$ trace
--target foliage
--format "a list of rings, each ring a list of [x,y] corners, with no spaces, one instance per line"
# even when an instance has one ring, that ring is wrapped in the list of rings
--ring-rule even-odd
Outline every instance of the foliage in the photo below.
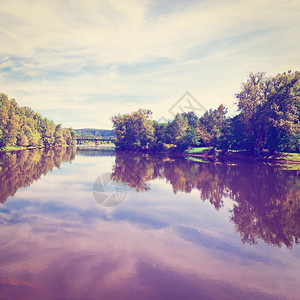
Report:
[[[48,147],[66,145],[73,145],[76,143],[74,130],[70,128],[63,128],[59,125],[54,124],[54,122],[42,117],[40,114],[36,113],[29,107],[20,107],[14,99],[9,100],[5,94],[0,94],[0,148],[4,148],[17,146],[24,147]]]
[[[152,145],[155,139],[154,135],[155,129],[154,131],[153,123],[150,119],[152,112],[146,109],[139,109],[138,111],[130,114],[118,115],[112,117],[113,127],[115,131],[116,137],[115,143],[118,148],[127,149],[145,150],[149,149]]]
[[[226,124],[226,117],[227,109],[222,103],[218,108],[214,110],[210,109],[210,110],[205,112],[203,116],[200,119],[200,121],[203,125],[206,131],[210,137],[210,144],[215,147],[216,146],[218,141],[222,134],[222,130],[225,128]]]
[[[274,77],[265,78],[264,73],[250,74],[248,79],[242,86],[241,92],[235,95],[238,100],[239,118],[247,133],[244,142],[248,150],[260,152],[264,149],[268,149],[273,152],[275,151],[292,150],[288,148],[294,148],[299,149],[299,119],[300,113],[299,109],[300,105],[300,72],[291,73],[290,71],[287,73],[279,74]]]
[[[166,123],[160,123],[150,120],[152,114],[151,110],[141,109],[130,114],[119,115],[111,117],[116,136],[115,143],[117,147],[122,149],[149,150],[154,150],[163,151],[167,150],[182,151],[186,150],[189,146],[198,144],[199,137],[198,135],[197,128],[199,121],[197,116],[193,112],[180,114],[177,114],[173,120]]]
[[[227,117],[227,108],[222,104],[217,108],[206,111],[203,116],[199,117],[193,112],[176,114],[173,120],[163,123],[150,120],[151,110],[140,110],[131,114],[120,115],[112,117],[113,124],[116,135],[116,146],[125,149],[151,149],[161,151],[167,150],[166,144],[176,145],[176,151],[183,152],[191,146],[217,147],[225,151],[232,149],[244,149],[255,154],[261,154],[265,148],[272,153],[276,151],[300,151],[300,72],[287,73],[279,74],[274,77],[266,77],[264,73],[250,73],[249,78],[242,84],[241,91],[235,95],[237,100],[238,114],[232,117]]]

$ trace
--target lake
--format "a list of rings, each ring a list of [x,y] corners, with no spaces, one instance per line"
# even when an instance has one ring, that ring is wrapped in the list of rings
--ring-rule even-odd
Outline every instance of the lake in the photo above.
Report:
[[[299,299],[300,289],[300,171],[257,163],[244,163],[234,164],[199,161],[192,159],[126,152],[116,153],[108,148],[77,147],[52,150],[32,150],[0,154],[0,246],[0,299]]]

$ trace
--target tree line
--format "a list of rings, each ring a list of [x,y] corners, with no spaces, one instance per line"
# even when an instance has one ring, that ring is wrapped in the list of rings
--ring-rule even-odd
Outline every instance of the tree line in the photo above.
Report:
[[[76,132],[71,128],[62,128],[61,124],[55,124],[54,122],[42,117],[39,113],[34,112],[30,107],[23,107],[19,106],[15,99],[8,100],[8,96],[2,93],[0,95],[0,148],[5,148],[10,146],[35,147],[44,147],[48,148],[53,146],[70,145],[76,144]]]
[[[300,151],[300,71],[293,72],[289,71],[272,77],[266,77],[265,73],[250,73],[246,81],[242,84],[240,92],[235,95],[237,102],[237,114],[233,116],[227,116],[227,109],[222,103],[217,109],[209,109],[200,118],[193,112],[179,113],[171,120],[165,123],[160,123],[151,120],[152,112],[147,109],[141,109],[130,114],[116,115],[111,118],[116,136],[116,146],[121,149],[150,150],[162,151],[172,147],[181,152],[192,146],[210,146],[225,150],[232,149],[244,149],[258,154],[267,148],[270,152],[281,151]]]

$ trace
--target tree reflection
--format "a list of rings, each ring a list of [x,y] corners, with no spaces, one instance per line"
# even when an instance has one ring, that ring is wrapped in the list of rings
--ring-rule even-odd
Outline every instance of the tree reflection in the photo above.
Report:
[[[123,182],[138,191],[146,191],[150,189],[150,181],[159,178],[165,178],[167,182],[171,184],[175,194],[179,191],[189,193],[194,189],[200,190],[200,198],[204,201],[209,201],[218,210],[222,208],[224,196],[234,200],[231,219],[234,223],[236,230],[241,236],[243,243],[257,244],[259,238],[269,244],[279,247],[283,245],[289,248],[300,242],[300,175],[299,171],[284,170],[280,168],[257,163],[232,165],[223,163],[198,163],[180,158],[172,159],[172,158],[146,154],[115,153],[116,157],[111,179]]]
[[[139,192],[142,191],[146,191],[150,189],[150,185],[149,181],[161,177],[160,171],[162,166],[163,161],[162,157],[154,156],[150,154],[129,152],[122,153],[116,154],[115,164],[113,165],[112,179],[117,182],[121,182],[125,183],[130,187],[135,189]]]
[[[229,187],[231,191],[231,195],[236,203],[233,208],[231,220],[235,223],[235,228],[240,234],[244,243],[256,244],[258,239],[263,239],[266,243],[280,247],[284,244],[287,248],[292,248],[294,243],[299,243],[300,233],[300,204],[299,200],[300,194],[300,182],[299,171],[290,171],[254,163],[250,168],[249,165],[239,166],[233,177],[230,177]]]
[[[43,175],[45,175],[55,167],[59,168],[62,162],[66,162],[71,161],[75,158],[76,148],[72,147],[65,147],[67,148],[47,149],[37,149],[3,153],[0,154],[0,202],[5,202],[8,197],[14,195],[19,188],[31,185],[33,182],[38,180]]]

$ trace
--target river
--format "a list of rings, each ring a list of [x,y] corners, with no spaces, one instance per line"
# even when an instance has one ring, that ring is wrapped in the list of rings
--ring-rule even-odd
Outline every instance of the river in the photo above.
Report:
[[[299,299],[300,289],[300,171],[257,163],[243,163],[235,164],[197,161],[185,158],[133,153],[116,153],[109,148],[78,147],[53,150],[36,150],[12,152],[0,155],[0,299]]]

